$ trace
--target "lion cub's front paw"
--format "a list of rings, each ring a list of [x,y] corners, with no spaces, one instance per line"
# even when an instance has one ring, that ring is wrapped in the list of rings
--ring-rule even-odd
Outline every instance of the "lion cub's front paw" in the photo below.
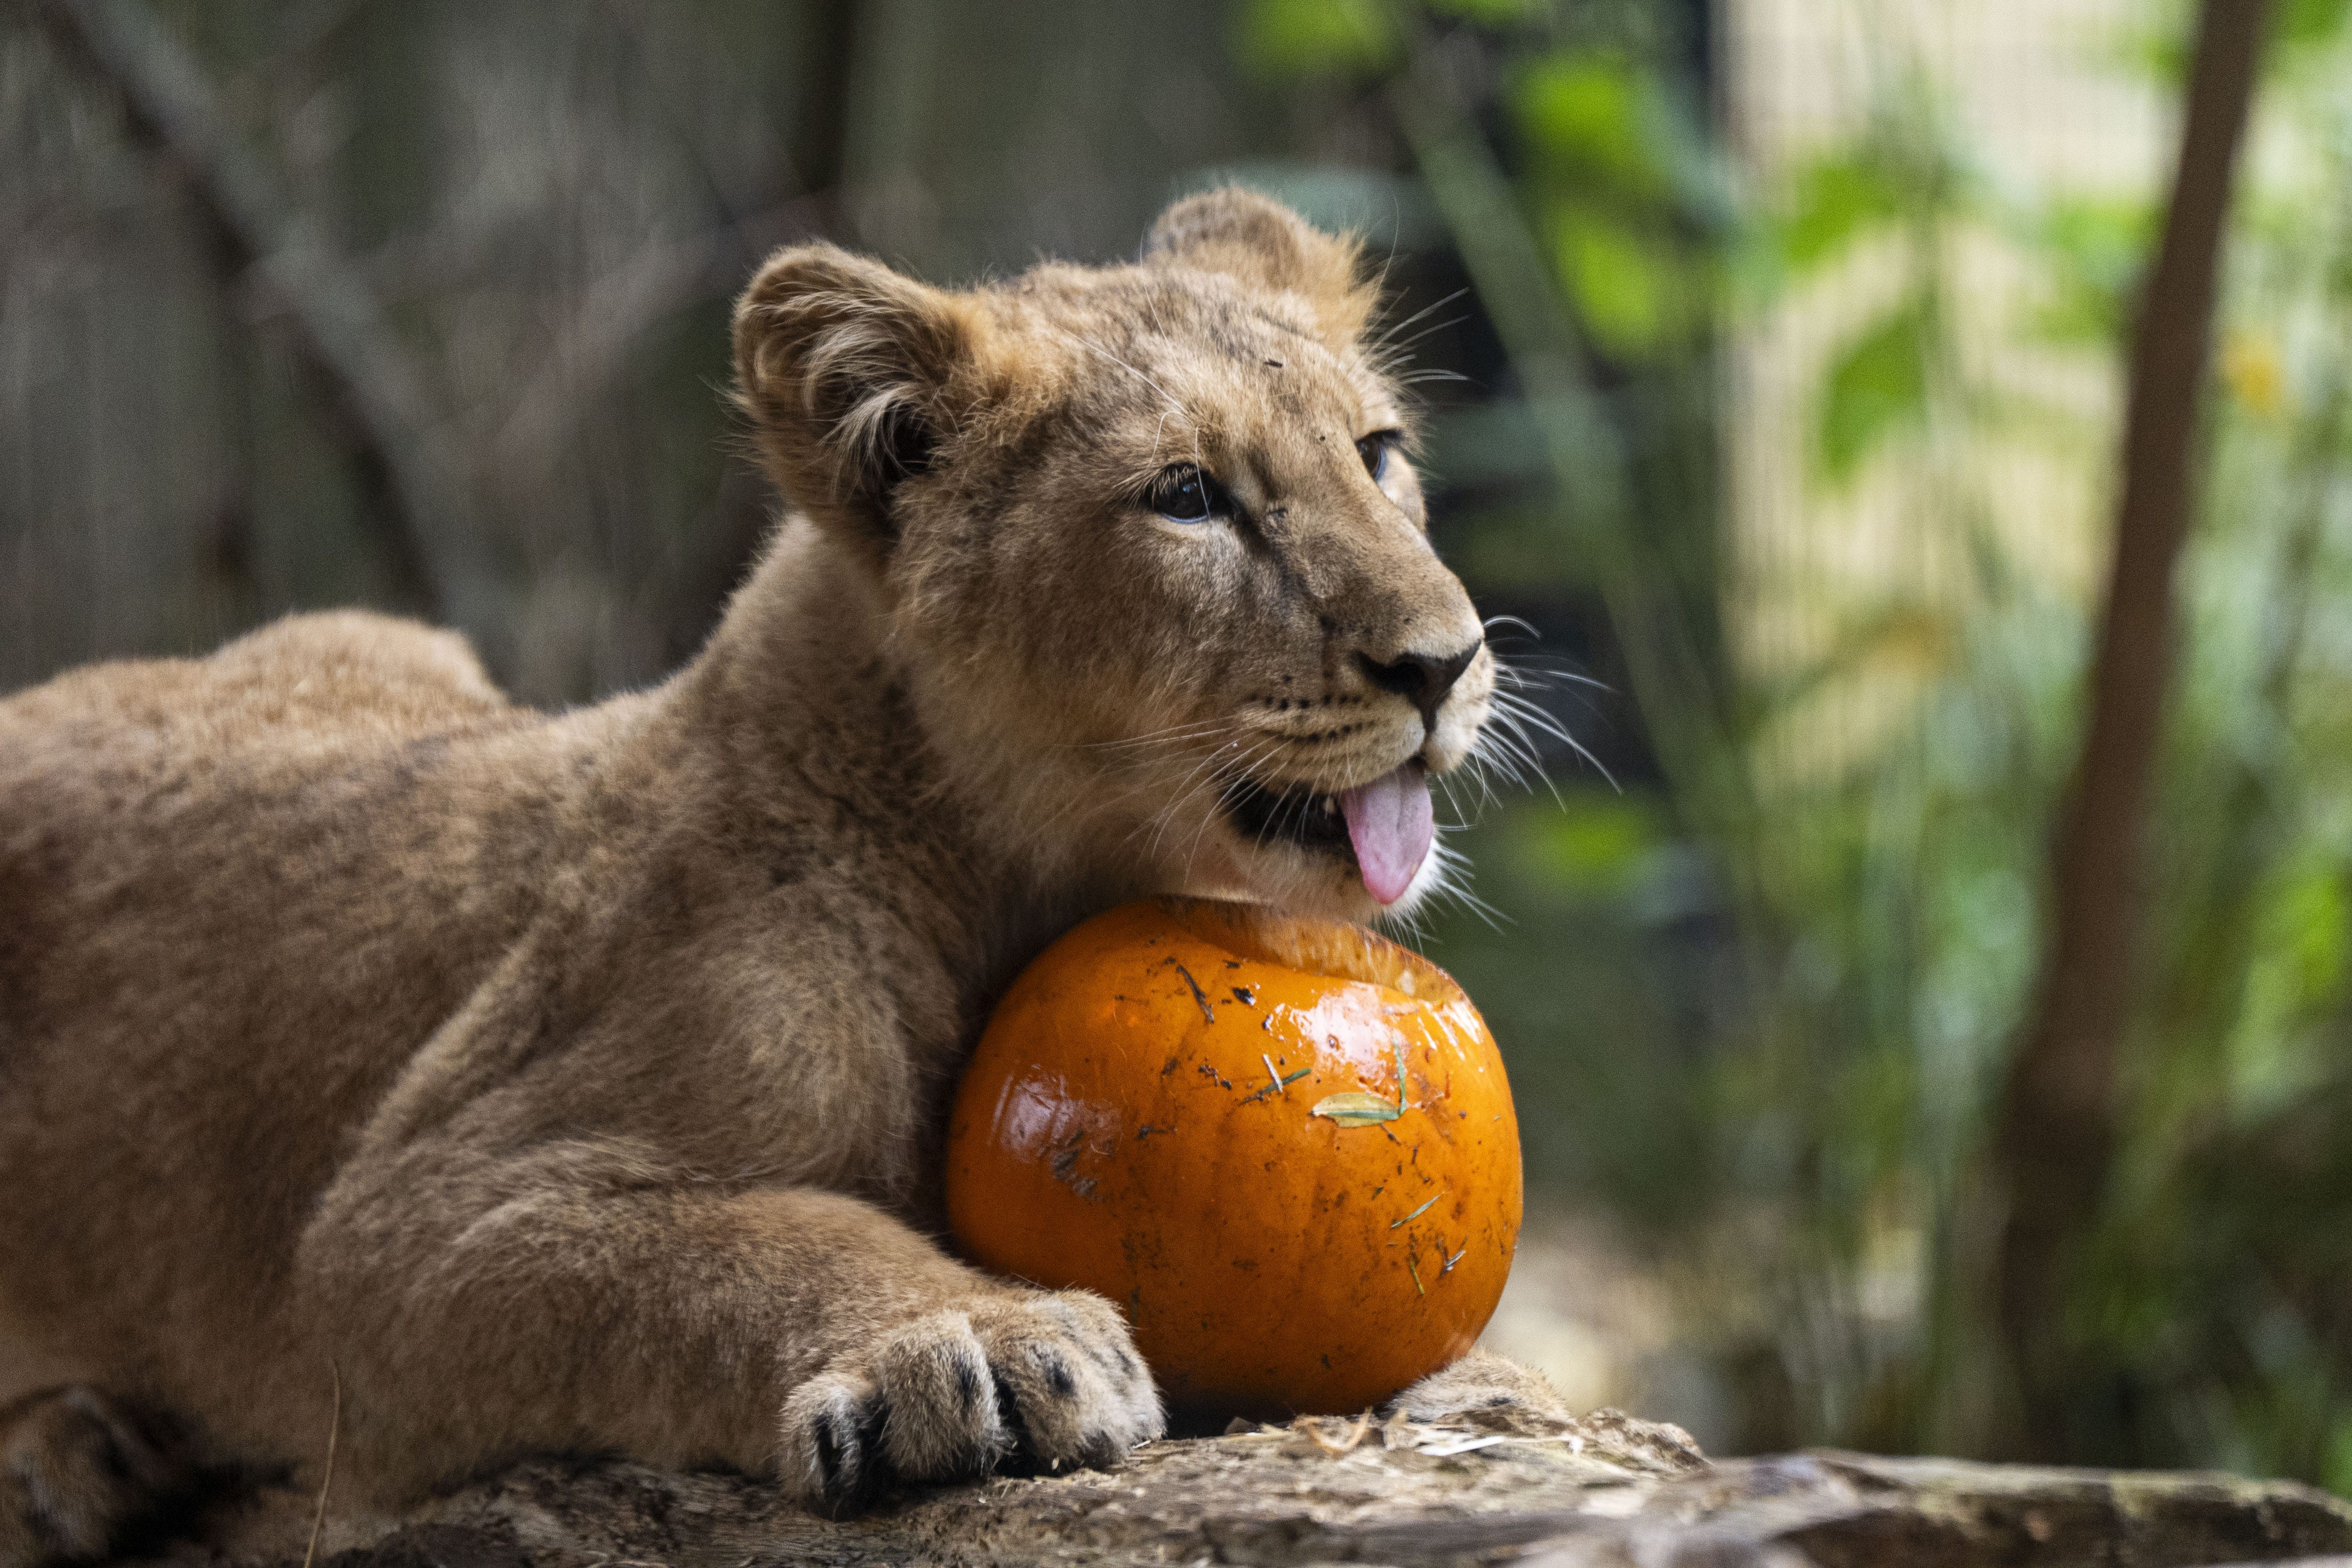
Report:
[[[1428,1424],[1455,1423],[1503,1431],[1542,1431],[1567,1425],[1573,1415],[1541,1373],[1482,1350],[1473,1351],[1393,1396],[1382,1415]]]
[[[890,1479],[931,1482],[971,1479],[995,1470],[1109,1465],[1132,1447],[1164,1432],[1164,1418],[1155,1387],[1121,1317],[1098,1296],[1076,1290],[987,1300],[905,1322],[845,1355],[791,1395],[784,1406],[780,1480],[805,1503],[836,1512],[854,1508]]]
[[[1668,1476],[1704,1467],[1709,1462],[1687,1432],[1669,1423],[1641,1421],[1610,1407],[1573,1415],[1541,1373],[1484,1351],[1474,1350],[1461,1359],[1419,1381],[1394,1397],[1381,1412],[1387,1419],[1441,1426],[1465,1426],[1498,1434],[1537,1436],[1564,1435],[1576,1438],[1576,1450],[1637,1471]]]

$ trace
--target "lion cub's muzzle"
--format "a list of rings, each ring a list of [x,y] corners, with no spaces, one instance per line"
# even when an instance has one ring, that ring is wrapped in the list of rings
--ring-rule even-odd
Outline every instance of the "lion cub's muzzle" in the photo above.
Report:
[[[1439,709],[1484,647],[1483,638],[1454,653],[1440,655],[1408,652],[1389,662],[1380,662],[1362,653],[1356,655],[1361,673],[1376,688],[1402,696],[1415,706],[1422,718],[1425,737],[1436,734]]]
[[[1229,795],[1225,807],[1238,830],[1255,844],[1281,843],[1310,854],[1326,854],[1352,864],[1368,893],[1383,908],[1400,900],[1412,886],[1434,842],[1434,820],[1427,777],[1432,763],[1444,768],[1462,747],[1438,743],[1442,710],[1484,647],[1483,638],[1454,652],[1408,652],[1384,660],[1359,651],[1354,657],[1355,670],[1370,688],[1404,698],[1419,714],[1422,733],[1411,754],[1379,776],[1340,790],[1248,779]]]

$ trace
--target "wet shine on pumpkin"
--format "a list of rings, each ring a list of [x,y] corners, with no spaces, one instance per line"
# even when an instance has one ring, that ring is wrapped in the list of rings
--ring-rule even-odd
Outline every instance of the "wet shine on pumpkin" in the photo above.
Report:
[[[1461,989],[1436,966],[1358,926],[1285,918],[1248,905],[1162,899],[1110,910],[1066,935],[1019,977],[997,1008],[961,1083],[950,1120],[947,1191],[950,1227],[968,1255],[991,1268],[1050,1287],[1086,1286],[1122,1305],[1171,1405],[1200,1411],[1348,1413],[1364,1408],[1467,1351],[1493,1311],[1512,1262],[1523,1202],[1517,1121],[1493,1037]]]

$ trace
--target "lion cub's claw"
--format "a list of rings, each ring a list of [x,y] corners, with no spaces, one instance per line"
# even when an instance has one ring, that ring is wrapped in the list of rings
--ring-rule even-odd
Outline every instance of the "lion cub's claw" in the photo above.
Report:
[[[891,1481],[936,1483],[970,1479],[995,1472],[1031,1473],[1112,1465],[1131,1447],[1165,1431],[1160,1399],[1123,1321],[1108,1304],[1087,1292],[1072,1291],[980,1301],[906,1322],[837,1359],[831,1368],[794,1391],[784,1405],[780,1480],[808,1506],[836,1514],[855,1511]]]

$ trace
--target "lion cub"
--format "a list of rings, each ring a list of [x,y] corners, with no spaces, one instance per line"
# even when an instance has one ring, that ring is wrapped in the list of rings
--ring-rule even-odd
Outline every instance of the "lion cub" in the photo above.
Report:
[[[879,1483],[1108,1462],[1164,1428],[1151,1377],[1106,1300],[988,1277],[941,1249],[936,1185],[945,1098],[991,996],[1051,936],[1101,907],[1159,890],[1245,897],[1358,920],[1408,909],[1437,881],[1426,777],[1462,763],[1486,714],[1494,668],[1468,597],[1430,548],[1399,395],[1363,333],[1375,302],[1354,250],[1262,197],[1229,190],[1178,203],[1129,267],[1049,266],[969,292],[939,291],[826,245],[785,249],[763,266],[734,316],[740,404],[792,510],[700,657],[658,689],[557,715],[509,704],[456,636],[362,614],[297,616],[198,658],[91,667],[0,704],[0,1338],[85,1382],[0,1409],[0,1563],[97,1553],[195,1458],[315,1463],[340,1387],[340,1497],[386,1504],[531,1451],[603,1452],[768,1473],[813,1505],[848,1507]]]

